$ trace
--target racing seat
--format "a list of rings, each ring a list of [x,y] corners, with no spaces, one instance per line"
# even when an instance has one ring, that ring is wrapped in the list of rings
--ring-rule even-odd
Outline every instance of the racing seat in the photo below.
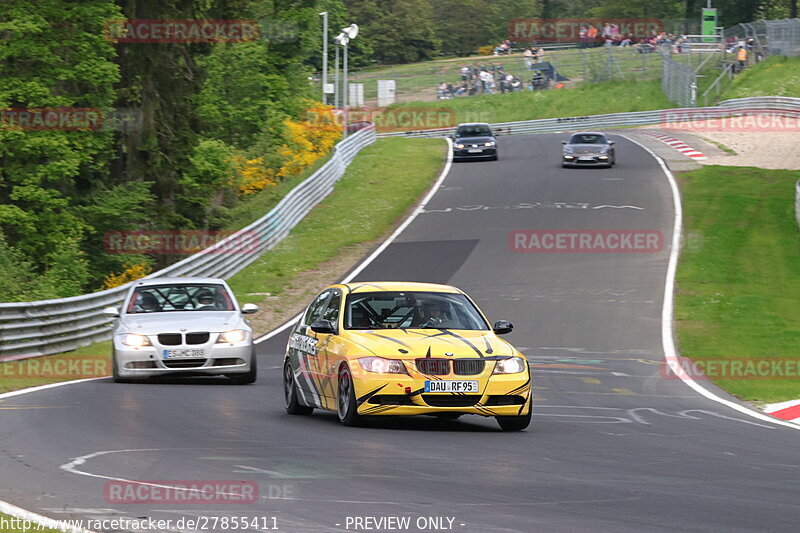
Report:
[[[371,329],[375,327],[374,319],[373,321],[364,309],[356,308],[351,309],[350,323],[351,327],[355,329]]]

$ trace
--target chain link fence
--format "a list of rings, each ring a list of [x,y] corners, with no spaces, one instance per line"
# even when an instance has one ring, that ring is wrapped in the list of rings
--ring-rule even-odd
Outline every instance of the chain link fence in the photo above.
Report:
[[[697,100],[698,74],[694,67],[681,63],[672,57],[671,50],[663,48],[659,51],[662,57],[662,90],[669,100],[677,104],[682,107],[695,107]]]

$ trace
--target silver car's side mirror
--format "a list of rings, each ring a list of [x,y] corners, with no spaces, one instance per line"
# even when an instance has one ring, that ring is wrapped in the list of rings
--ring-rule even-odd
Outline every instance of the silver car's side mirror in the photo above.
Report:
[[[614,145],[615,143],[615,141],[613,140],[609,140],[608,143],[610,145]]]
[[[110,318],[116,318],[120,316],[120,312],[119,308],[115,307],[108,307],[102,310],[102,314]]]
[[[250,303],[246,303],[248,304],[244,304],[241,308],[241,313],[244,314],[252,314],[258,311],[259,311],[259,307],[257,305]]]

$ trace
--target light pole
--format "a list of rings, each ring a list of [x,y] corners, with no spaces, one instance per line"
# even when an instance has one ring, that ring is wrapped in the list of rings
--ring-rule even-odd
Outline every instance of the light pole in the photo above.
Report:
[[[354,23],[349,26],[342,29],[342,33],[336,38],[343,47],[344,45],[343,63],[343,79],[344,91],[342,96],[343,120],[343,137],[346,137],[347,133],[347,120],[349,101],[348,70],[348,45],[351,39],[354,39],[358,34],[358,26]]]
[[[336,50],[335,84],[335,108],[338,108],[340,99],[339,96],[341,92],[341,85],[339,79],[339,46],[345,46],[349,39],[344,33],[340,33],[334,40],[337,45]],[[341,115],[344,129],[343,134],[346,134],[346,121],[345,117],[346,111],[346,101],[345,94],[341,94]],[[346,61],[345,63],[345,73],[346,71]],[[346,85],[346,75],[345,77],[345,87]]]
[[[327,92],[328,58],[328,12],[325,11],[318,14],[323,17],[323,45],[322,68],[322,103],[327,105]]]

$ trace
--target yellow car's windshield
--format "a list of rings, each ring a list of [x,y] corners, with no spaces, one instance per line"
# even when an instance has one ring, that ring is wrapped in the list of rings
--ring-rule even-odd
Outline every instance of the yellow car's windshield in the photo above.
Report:
[[[344,321],[344,329],[364,330],[408,328],[413,329],[442,329],[485,330],[489,329],[485,321],[473,304],[465,295],[456,293],[419,292],[405,291],[374,292],[350,294],[347,299]]]

